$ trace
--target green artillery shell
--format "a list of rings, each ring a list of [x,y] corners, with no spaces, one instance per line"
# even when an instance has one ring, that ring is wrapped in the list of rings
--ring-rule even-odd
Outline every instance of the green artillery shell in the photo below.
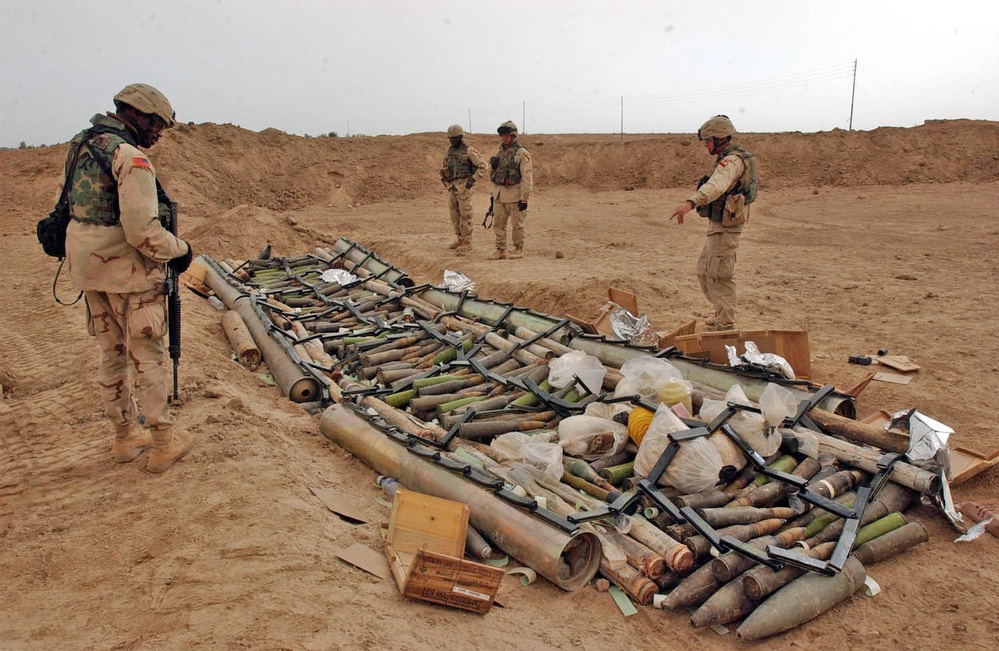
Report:
[[[757,487],[746,495],[730,502],[726,506],[730,508],[740,506],[767,507],[781,500],[794,490],[791,486],[782,482],[773,482]],[[810,458],[806,458],[790,474],[807,479],[813,478],[821,469],[819,462]]]
[[[623,464],[607,467],[599,471],[599,475],[606,481],[615,486],[619,486],[625,479],[634,475],[634,462],[630,461]]]
[[[863,527],[858,530],[853,545],[854,549],[889,532],[900,528],[908,522],[904,515],[895,511]]]
[[[798,466],[798,461],[793,457],[789,455],[783,455],[768,466],[770,469],[787,473],[791,472]],[[759,486],[763,485],[772,481],[769,477],[761,473],[753,479],[752,485]]]
[[[760,601],[807,571],[788,564],[780,570],[775,571],[764,565],[760,565],[751,569],[740,576],[746,596],[753,601]],[[805,555],[820,560],[828,560],[831,556],[836,544],[830,541],[804,552]]]
[[[747,507],[734,507],[730,508],[707,508],[697,509],[698,514],[713,527],[718,528],[741,524],[751,524],[765,519],[776,518],[787,520],[794,517],[794,511],[786,507],[765,508]]]
[[[928,532],[920,522],[912,521],[899,528],[889,532],[861,545],[855,549],[852,555],[866,566],[882,561],[928,540]]]
[[[841,572],[831,577],[815,573],[807,573],[782,588],[761,604],[743,621],[736,631],[740,639],[747,640],[758,640],[788,630],[811,620],[848,598],[863,587],[867,575],[863,565],[855,558],[849,556]]]

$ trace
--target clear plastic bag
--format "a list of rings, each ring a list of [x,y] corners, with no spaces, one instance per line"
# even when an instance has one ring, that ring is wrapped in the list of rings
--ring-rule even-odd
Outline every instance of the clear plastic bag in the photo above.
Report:
[[[766,427],[766,422],[762,414],[740,410],[726,422],[747,443],[763,457],[768,457],[777,451],[781,442],[781,436],[772,428]],[[729,390],[724,401],[719,401],[708,399],[704,399],[699,415],[700,419],[706,422],[711,422],[731,403],[753,406],[740,385],[735,384]]]
[[[615,389],[615,397],[637,395],[657,403],[664,402],[668,407],[681,402],[687,409],[688,413],[692,413],[691,398],[692,385],[684,379],[682,373],[666,360],[649,357],[636,357],[627,361],[621,368],[622,379]]]
[[[495,437],[489,446],[498,454],[502,462],[523,461],[539,469],[547,476],[551,477],[557,481],[561,480],[563,470],[562,461],[563,449],[557,441],[557,433],[553,430],[532,435],[520,432],[512,432]]]
[[[549,363],[549,370],[548,381],[553,387],[563,388],[572,383],[577,376],[589,392],[597,395],[601,393],[603,379],[606,373],[606,369],[597,357],[578,350],[562,355]]]
[[[559,440],[566,454],[589,461],[614,455],[624,449],[628,439],[627,426],[612,420],[584,415],[576,415],[564,419],[558,424]]]
[[[695,493],[709,490],[719,482],[721,470],[723,466],[722,459],[716,450],[704,437],[682,442],[677,453],[658,483],[672,486],[685,493]],[[660,405],[639,447],[634,466],[635,473],[646,477],[670,443],[668,434],[689,429],[667,406]]]

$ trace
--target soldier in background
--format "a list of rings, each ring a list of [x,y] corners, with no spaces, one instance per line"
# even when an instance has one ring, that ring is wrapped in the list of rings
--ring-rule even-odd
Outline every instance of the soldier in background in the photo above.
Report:
[[[190,245],[171,234],[162,224],[159,216],[170,208],[158,195],[159,186],[152,163],[138,147],[149,148],[157,142],[162,131],[175,125],[175,114],[166,96],[147,84],[131,84],[114,96],[115,112],[92,117],[92,126],[72,138],[64,172],[72,180],[69,195],[72,219],[67,228],[66,244],[67,262],[73,286],[85,294],[88,333],[96,338],[102,352],[98,381],[106,415],[114,427],[113,459],[120,463],[131,461],[151,446],[147,469],[152,472],[163,472],[190,451],[193,442],[189,433],[175,429],[173,417],[168,413],[164,338],[167,332],[167,308],[164,284],[167,263],[181,274],[194,256]],[[151,434],[139,428],[137,400]]]
[[[448,247],[460,254],[472,249],[472,188],[475,182],[486,175],[486,162],[479,152],[463,141],[464,131],[460,125],[455,124],[448,127],[447,134],[451,145],[446,152],[441,170],[441,180],[448,191],[449,199],[449,212],[456,240]]]
[[[735,277],[736,255],[741,235],[749,219],[749,205],[756,199],[757,183],[755,158],[731,140],[736,131],[730,119],[722,114],[708,119],[698,131],[699,140],[703,141],[708,153],[716,156],[716,167],[711,175],[702,179],[693,195],[673,212],[670,218],[682,224],[687,213],[696,208],[699,215],[709,220],[704,246],[697,262],[697,277],[702,291],[714,308],[714,315],[704,320],[710,330],[735,330],[735,314],[737,298]]]
[[[496,130],[501,138],[501,147],[496,156],[490,158],[495,215],[494,225],[496,249],[490,260],[507,259],[507,236],[506,229],[508,218],[511,223],[511,233],[514,249],[508,258],[515,259],[522,258],[525,240],[526,218],[529,197],[533,188],[533,177],[531,156],[527,149],[516,142],[518,131],[516,125],[511,121],[506,121]]]

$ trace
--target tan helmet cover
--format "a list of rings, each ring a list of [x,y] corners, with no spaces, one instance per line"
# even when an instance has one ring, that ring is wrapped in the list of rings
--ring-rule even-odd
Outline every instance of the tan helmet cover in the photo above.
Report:
[[[157,116],[163,120],[167,129],[175,125],[175,113],[168,99],[157,89],[149,85],[141,83],[137,84],[130,84],[113,97],[115,104],[125,104],[143,113]]]
[[[459,124],[454,124],[447,128],[447,135],[449,138],[454,137],[463,136],[464,134],[463,128]]]
[[[516,135],[518,131],[517,127],[514,122],[510,121],[506,121],[500,125],[500,126],[496,131],[501,134],[506,133],[510,133]]]
[[[709,119],[702,125],[698,131],[698,138],[703,141],[709,138],[718,138],[720,139],[732,136],[736,131],[734,126],[728,116],[722,115],[718,115]]]

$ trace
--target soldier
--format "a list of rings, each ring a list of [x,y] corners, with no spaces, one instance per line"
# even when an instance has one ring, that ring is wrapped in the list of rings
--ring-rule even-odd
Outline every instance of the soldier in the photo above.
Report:
[[[472,249],[472,188],[475,182],[486,175],[486,162],[479,152],[463,141],[464,131],[460,125],[455,124],[448,127],[447,134],[451,145],[446,152],[441,170],[441,179],[449,194],[449,212],[456,240],[448,247],[460,254]]]
[[[164,283],[166,263],[181,274],[194,256],[190,245],[171,234],[161,223],[159,215],[170,208],[162,199],[152,163],[138,147],[149,148],[159,140],[162,131],[175,125],[175,114],[165,95],[147,84],[131,84],[114,96],[115,112],[92,117],[90,126],[71,140],[64,173],[71,179],[69,198],[72,218],[66,233],[67,262],[74,287],[85,294],[88,333],[95,337],[103,354],[97,376],[106,416],[114,426],[113,459],[119,463],[129,462],[151,447],[146,469],[152,472],[163,472],[192,449],[191,434],[177,429],[168,410],[164,349],[167,321]],[[145,426],[151,434],[138,428],[136,399],[145,417]]]
[[[702,178],[694,194],[673,212],[670,218],[683,225],[685,214],[696,207],[698,214],[709,219],[706,239],[697,263],[697,277],[702,291],[714,308],[714,315],[704,320],[710,330],[730,330],[735,328],[736,290],[735,275],[736,255],[741,235],[749,219],[749,205],[756,199],[757,185],[755,158],[732,140],[735,130],[730,118],[720,114],[705,122],[698,131],[698,136],[709,153],[716,156],[716,166],[711,176]]]
[[[497,155],[490,159],[495,207],[495,236],[496,250],[489,260],[506,259],[507,220],[509,216],[511,223],[511,234],[515,250],[508,257],[514,259],[522,258],[526,231],[526,211],[528,207],[528,200],[533,188],[533,177],[531,157],[527,149],[516,142],[518,131],[516,125],[511,121],[505,121],[497,130],[502,143]]]

